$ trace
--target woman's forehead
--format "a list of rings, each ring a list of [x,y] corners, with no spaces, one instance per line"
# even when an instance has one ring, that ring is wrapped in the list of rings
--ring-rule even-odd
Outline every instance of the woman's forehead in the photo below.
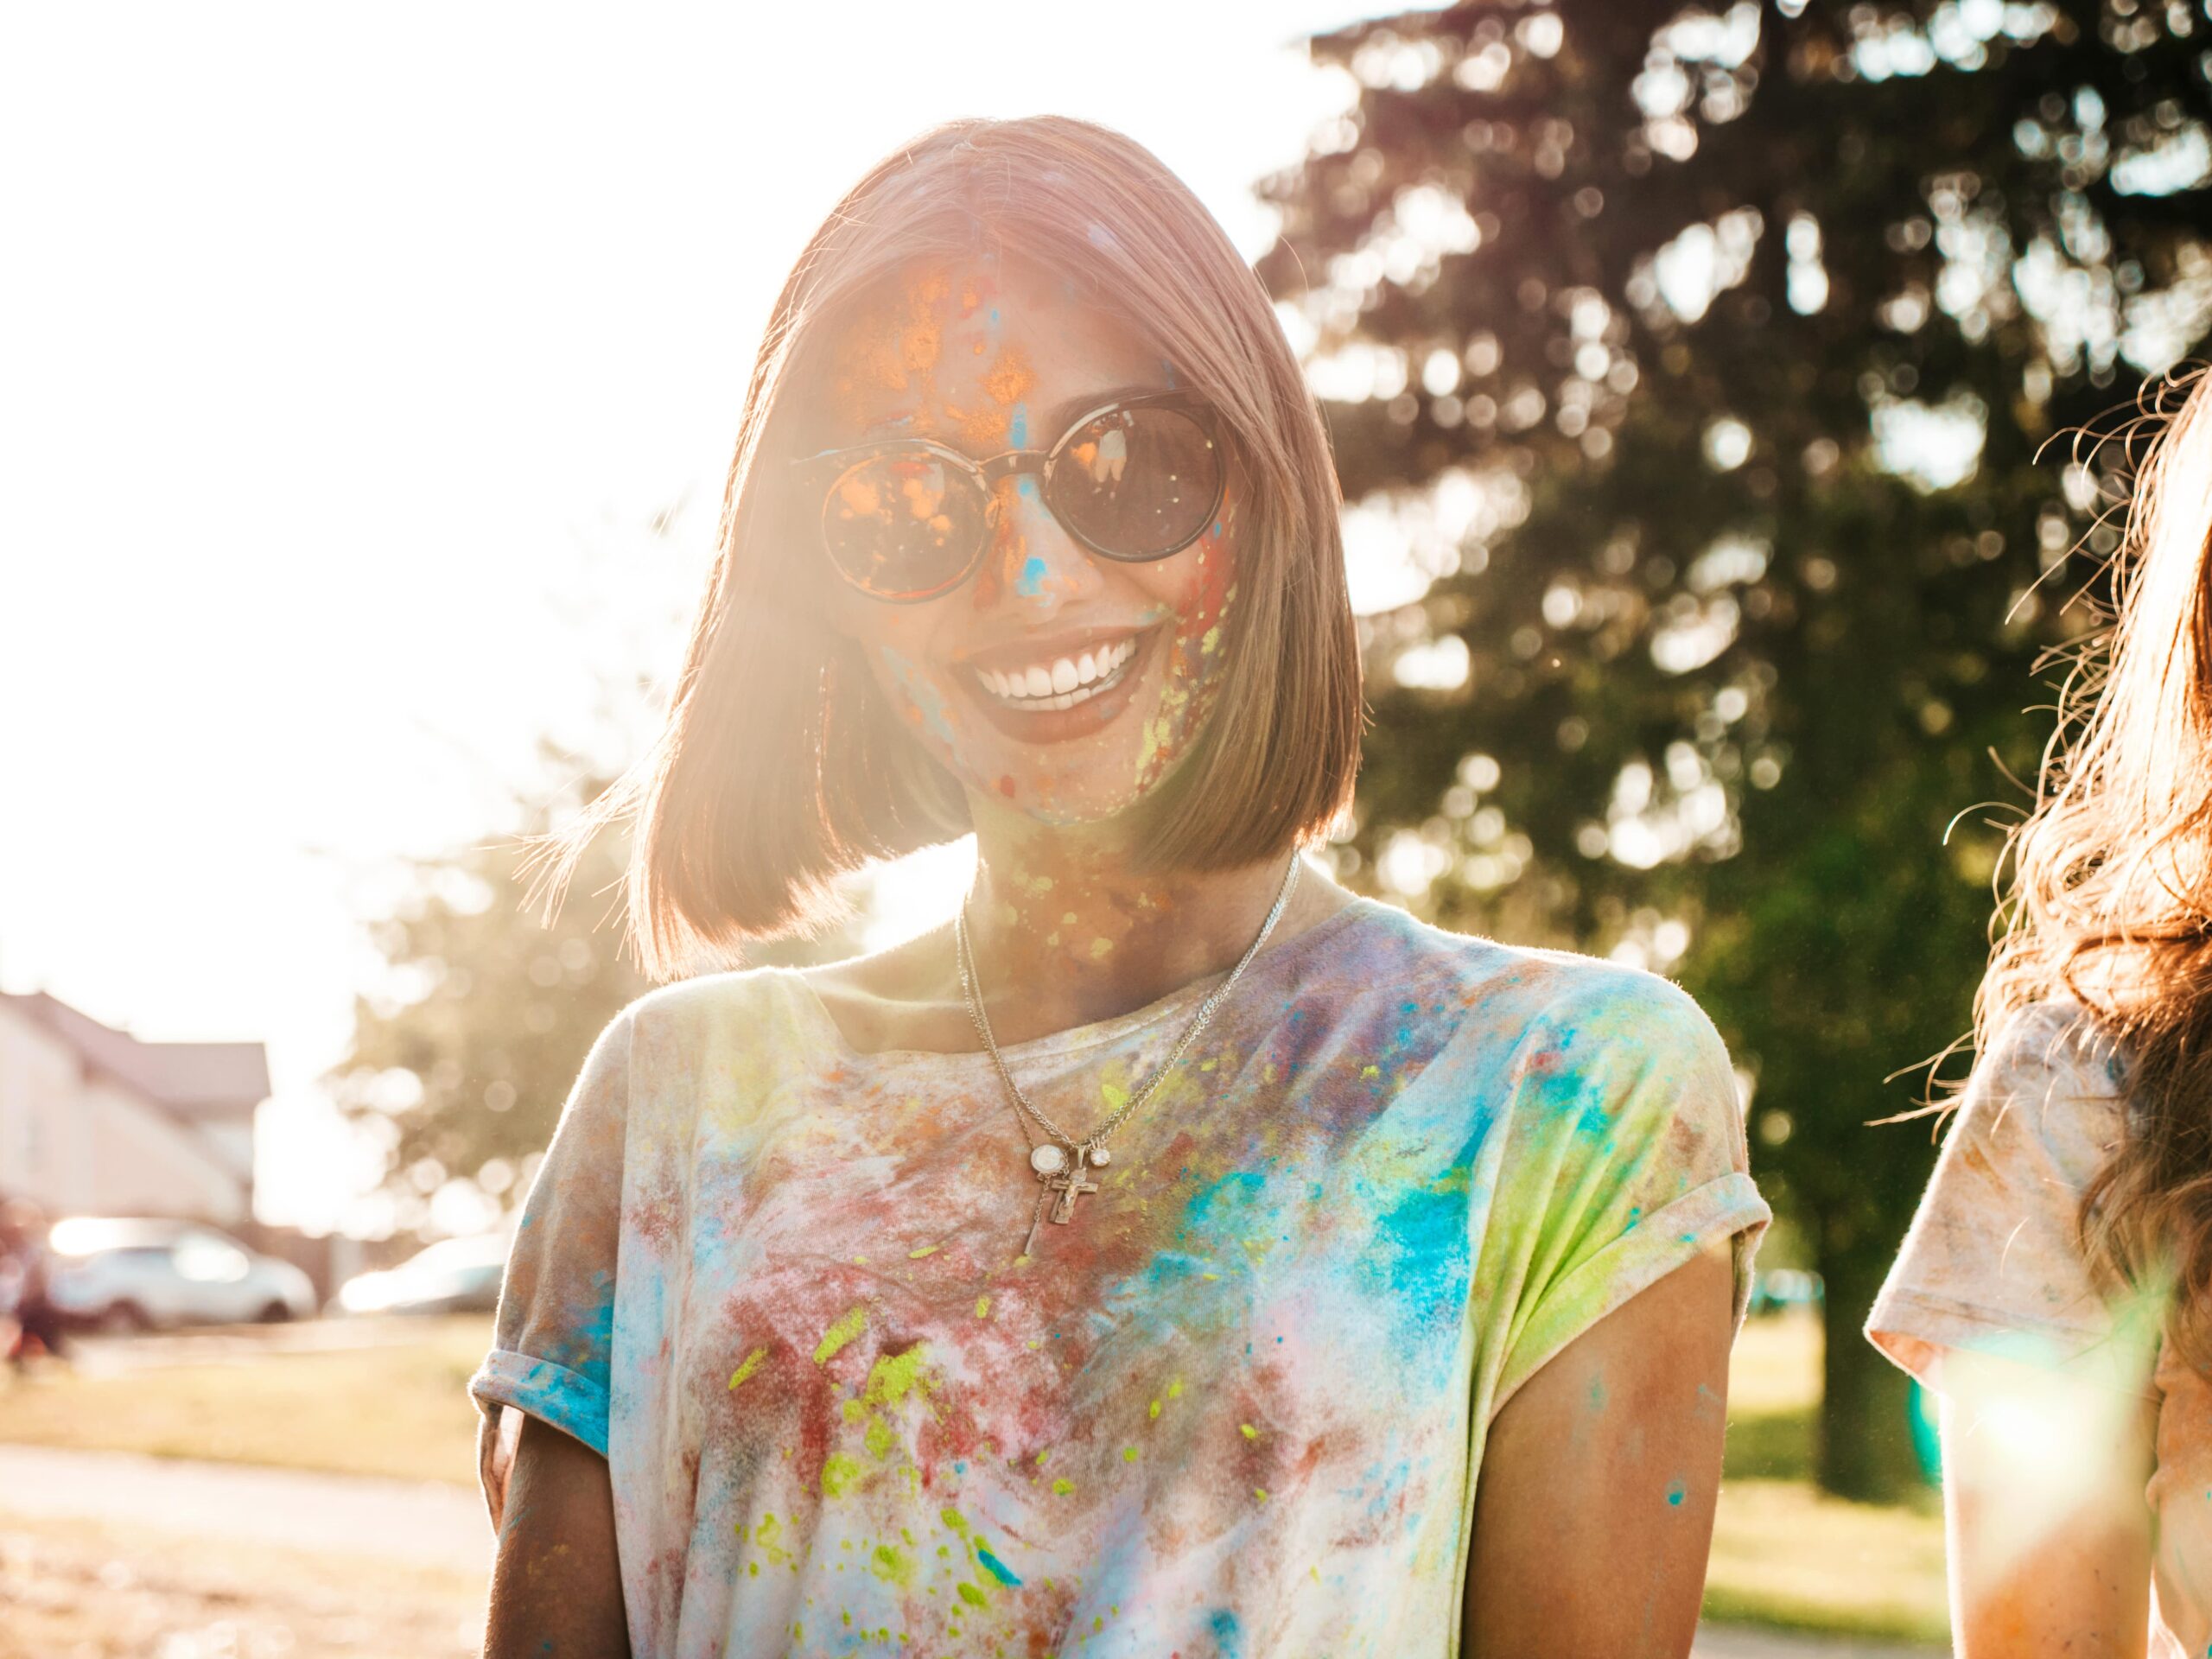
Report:
[[[887,436],[926,436],[983,454],[1049,443],[1057,434],[1039,429],[1039,422],[1096,392],[1103,397],[1128,387],[1171,385],[1173,372],[1160,356],[1083,285],[1024,261],[980,257],[916,262],[862,295],[829,326],[824,410],[830,443],[857,443]]]

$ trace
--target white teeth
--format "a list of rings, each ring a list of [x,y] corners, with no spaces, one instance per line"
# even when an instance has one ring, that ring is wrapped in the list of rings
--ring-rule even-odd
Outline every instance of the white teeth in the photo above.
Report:
[[[1038,664],[1005,672],[980,667],[976,671],[978,682],[993,695],[1014,706],[1032,711],[1065,709],[1095,696],[1119,677],[1120,671],[1135,653],[1135,640],[1126,638],[1114,645],[1056,659],[1048,665]]]

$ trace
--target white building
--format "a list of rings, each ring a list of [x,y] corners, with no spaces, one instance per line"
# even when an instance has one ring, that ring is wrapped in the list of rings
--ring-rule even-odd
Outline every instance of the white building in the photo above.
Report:
[[[260,1043],[147,1043],[105,1027],[41,992],[0,995],[0,1197],[29,1197],[51,1215],[90,1214],[172,1217],[231,1225],[251,1217],[255,1109],[270,1092],[265,1052]]]

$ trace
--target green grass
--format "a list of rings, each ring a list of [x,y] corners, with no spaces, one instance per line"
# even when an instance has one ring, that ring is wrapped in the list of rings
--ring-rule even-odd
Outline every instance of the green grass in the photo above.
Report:
[[[268,1353],[241,1359],[147,1367],[118,1374],[86,1376],[48,1365],[11,1382],[0,1372],[0,1441],[219,1460],[301,1469],[474,1484],[476,1412],[466,1395],[466,1382],[490,1344],[488,1316],[454,1316],[414,1322],[415,1341],[334,1351]]]
[[[1822,1494],[1812,1484],[1822,1346],[1818,1322],[1808,1313],[1796,1313],[1748,1324],[1732,1356],[1729,1436],[1703,1610],[1708,1618],[1890,1639],[1943,1643],[1948,1633],[1942,1515],[1935,1494],[1903,1507],[1859,1504]]]
[[[457,1317],[410,1323],[407,1343],[330,1352],[277,1353],[241,1361],[169,1365],[98,1377],[52,1370],[32,1382],[0,1382],[0,1440],[474,1484],[475,1416],[463,1385],[490,1342],[488,1318]],[[1811,1484],[1821,1352],[1817,1323],[1796,1314],[1751,1324],[1731,1363],[1731,1429],[1704,1610],[1713,1618],[1887,1638],[1942,1640],[1946,1630],[1942,1521],[1933,1498],[1904,1509],[1855,1504],[1819,1494]]]

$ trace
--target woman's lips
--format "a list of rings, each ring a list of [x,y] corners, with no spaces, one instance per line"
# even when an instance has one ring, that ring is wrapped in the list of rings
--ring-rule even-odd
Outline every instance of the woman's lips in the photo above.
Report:
[[[1160,630],[1154,626],[1128,638],[1126,656],[1117,667],[1070,691],[1036,698],[1037,707],[1024,707],[1015,699],[1001,696],[988,687],[973,664],[966,667],[957,676],[970,700],[1000,731],[1025,742],[1045,744],[1065,741],[1093,734],[1111,721],[1128,704]],[[1071,696],[1080,698],[1064,707],[1046,706]],[[1010,683],[1011,674],[994,676]]]

